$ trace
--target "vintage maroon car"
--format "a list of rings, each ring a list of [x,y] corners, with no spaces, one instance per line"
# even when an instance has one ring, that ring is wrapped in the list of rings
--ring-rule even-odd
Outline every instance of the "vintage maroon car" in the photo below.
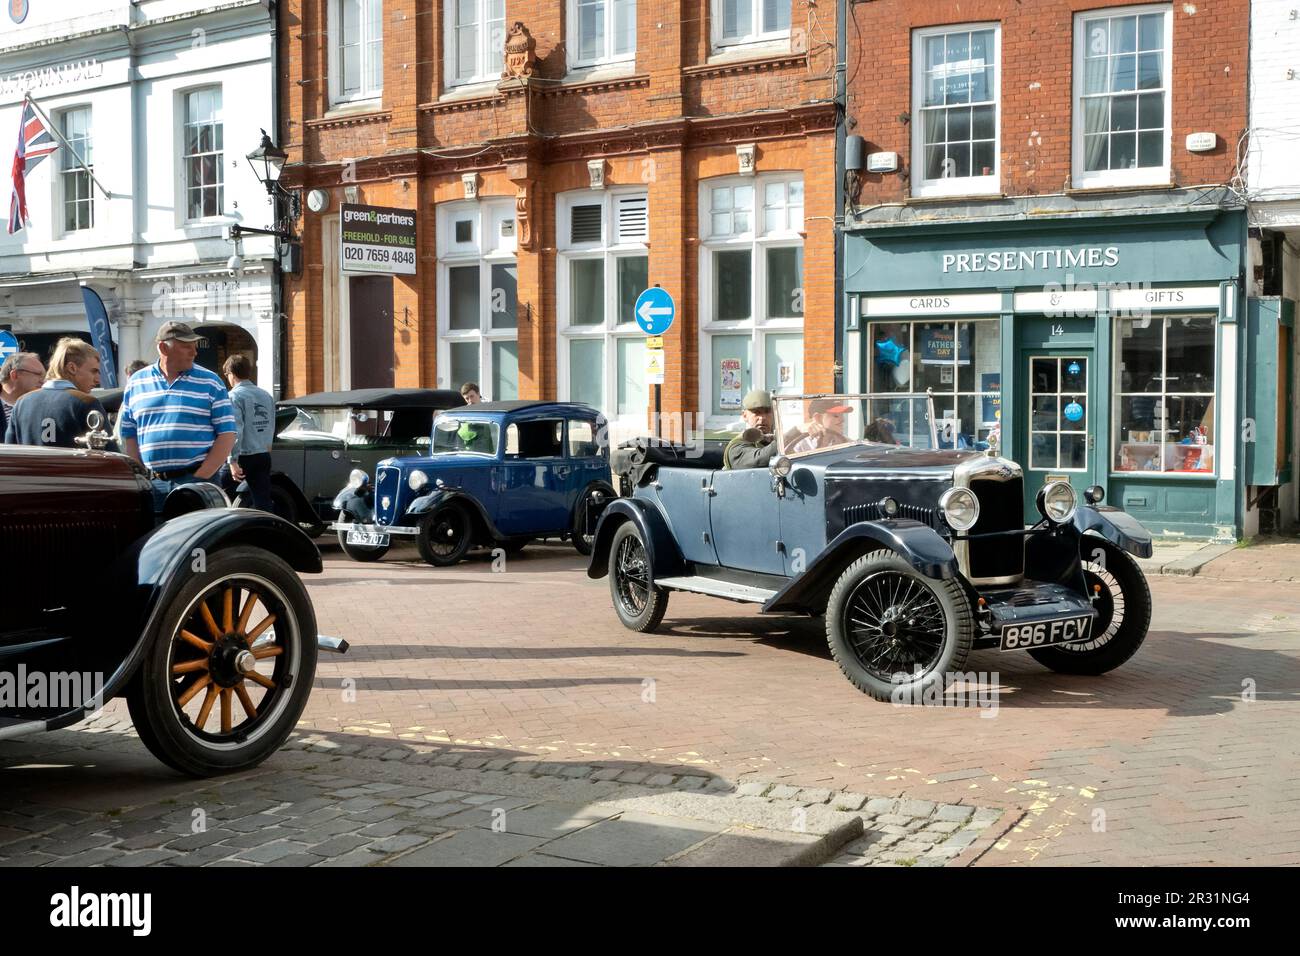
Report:
[[[163,514],[157,516],[152,484],[135,462],[115,453],[0,445],[0,552],[3,556],[0,625],[0,738],[74,725],[115,697],[124,697],[141,740],[162,761],[183,773],[205,776],[252,767],[276,750],[294,727],[313,685],[318,637],[312,604],[297,573],[321,571],[319,551],[301,530],[271,513],[226,507],[224,496],[212,485],[178,486],[167,498]]]

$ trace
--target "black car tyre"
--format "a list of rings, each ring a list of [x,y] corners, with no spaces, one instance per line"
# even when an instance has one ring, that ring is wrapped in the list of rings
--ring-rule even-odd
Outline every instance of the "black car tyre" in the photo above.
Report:
[[[295,726],[311,691],[317,659],[316,620],[308,594],[294,570],[278,556],[257,547],[237,546],[208,555],[205,570],[193,574],[162,610],[143,662],[126,693],[129,712],[142,741],[158,759],[177,770],[198,778],[252,768],[278,749]]]
[[[570,539],[576,551],[583,556],[589,556],[593,549],[595,526],[599,520],[589,518],[590,507],[591,502],[607,501],[616,496],[612,488],[603,484],[593,484],[584,490],[578,500],[574,510],[573,523],[570,533]]]
[[[1028,650],[1030,655],[1038,662],[1060,673],[1083,675],[1099,675],[1120,666],[1135,654],[1145,639],[1149,628],[1151,612],[1150,591],[1144,575],[1132,557],[1118,547],[1093,536],[1085,536],[1081,545],[1084,575],[1088,592],[1094,593],[1094,586],[1101,586],[1094,604],[1097,614],[1089,641]]]
[[[354,544],[349,544],[346,539],[347,532],[339,529],[337,536],[340,547],[347,556],[358,562],[374,562],[382,559],[391,546],[391,540],[389,545],[373,546]],[[340,511],[339,522],[349,522],[351,517]]]
[[[653,632],[662,621],[668,604],[668,591],[654,586],[647,552],[639,531],[635,524],[629,521],[618,528],[613,537],[610,548],[608,570],[613,606],[620,620],[627,629],[639,632]]]
[[[473,546],[474,540],[472,519],[465,508],[455,503],[447,503],[421,518],[418,527],[417,544],[421,558],[431,565],[440,567],[458,564]]]
[[[972,647],[975,627],[969,599],[957,579],[931,579],[918,572],[908,561],[892,552],[878,551],[860,557],[846,568],[832,589],[825,614],[828,645],[843,673],[858,689],[879,700],[912,703],[938,702],[943,696],[946,675],[961,670]]]

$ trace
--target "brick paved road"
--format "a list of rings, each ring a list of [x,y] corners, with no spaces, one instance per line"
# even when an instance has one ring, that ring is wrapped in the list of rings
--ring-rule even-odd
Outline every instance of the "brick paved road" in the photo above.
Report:
[[[325,656],[302,730],[351,749],[380,755],[397,744],[421,744],[486,762],[493,754],[580,766],[606,762],[745,781],[850,791],[946,804],[1008,807],[1016,823],[977,863],[1300,863],[1300,594],[1280,582],[1300,576],[1300,546],[1235,551],[1193,578],[1152,578],[1155,611],[1151,638],[1135,660],[1105,678],[1067,678],[1047,672],[1025,656],[974,654],[968,668],[1000,674],[997,711],[895,707],[873,701],[851,688],[827,654],[820,621],[761,617],[746,606],[674,594],[662,634],[636,635],[616,624],[605,581],[590,581],[570,548],[533,547],[495,574],[486,558],[441,571],[428,568],[403,549],[378,565],[355,564],[328,549],[326,574],[309,580],[322,632],[349,638],[354,651],[343,659]]]

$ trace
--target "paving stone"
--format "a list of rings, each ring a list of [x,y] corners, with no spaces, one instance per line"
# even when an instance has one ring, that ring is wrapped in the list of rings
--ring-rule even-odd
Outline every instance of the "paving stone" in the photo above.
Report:
[[[395,835],[411,825],[409,820],[403,817],[395,817],[366,826],[355,832],[358,837],[378,839]]]
[[[383,801],[379,798],[367,796],[368,797],[356,797],[337,804],[337,808],[345,813],[362,812],[382,805]]]
[[[112,867],[135,868],[156,865],[179,855],[167,850],[154,848],[141,850],[137,852],[122,854],[113,859],[107,861],[106,865]]]
[[[680,778],[675,782],[674,787],[680,790],[698,790],[703,789],[707,781],[707,778],[698,776],[688,775]]]
[[[472,795],[468,791],[452,790],[443,790],[426,794],[424,798],[432,804],[437,804],[460,800]]]
[[[400,761],[405,760],[411,757],[414,752],[407,748],[393,748],[385,751],[382,755],[380,759],[388,761]]]
[[[961,823],[972,817],[975,811],[974,807],[958,805],[943,805],[938,807],[934,817],[941,821],[951,821]]]
[[[264,845],[283,838],[297,838],[301,836],[300,832],[276,826],[271,826],[259,831],[241,834],[223,841],[225,845],[242,849],[252,848]]]
[[[857,811],[862,809],[869,799],[867,795],[853,792],[842,792],[831,797],[830,802],[832,809],[844,811]]]
[[[464,810],[463,804],[449,802],[436,804],[420,809],[412,811],[408,816],[431,820],[439,819]]]
[[[953,821],[930,822],[925,829],[930,832],[945,834],[949,834],[954,832],[961,828],[961,822]]]
[[[602,768],[595,771],[591,776],[592,781],[605,781],[617,779],[623,772],[620,768]]]
[[[594,768],[586,765],[567,766],[561,771],[560,776],[578,779],[585,778],[594,772]]]
[[[483,829],[470,829],[457,832],[386,862],[387,867],[489,867],[500,866],[542,845],[545,841],[539,838],[510,833],[498,833]]]
[[[650,775],[644,782],[646,786],[653,787],[671,787],[676,779],[675,775],[663,773]]]
[[[649,866],[662,861],[725,829],[721,824],[628,811],[617,818],[607,820],[582,829],[547,844],[547,853],[581,861],[613,866]]]
[[[408,808],[390,805],[384,805],[368,810],[347,815],[349,820],[362,824],[376,823],[404,813]]]
[[[341,867],[360,867],[376,865],[385,859],[385,855],[372,852],[367,848],[356,848],[338,856],[323,860],[319,857],[314,857],[317,861],[313,866],[326,868]]]
[[[613,811],[602,811],[580,804],[570,804],[547,802],[521,809],[507,811],[504,820],[505,832],[550,839],[555,839],[603,820],[609,819],[618,814]]]
[[[234,838],[238,835],[235,831],[219,827],[182,837],[173,839],[165,845],[172,850],[186,852]]]
[[[374,852],[386,854],[400,853],[429,842],[429,836],[410,834],[402,834],[388,837],[375,841],[368,849]]]
[[[166,861],[166,865],[189,867],[196,867],[205,866],[216,861],[231,857],[240,851],[235,848],[219,845],[209,845],[182,853]]]
[[[897,805],[898,801],[894,799],[886,798],[874,798],[867,801],[862,809],[869,814],[877,816],[884,815],[893,814]]]
[[[329,858],[338,856],[370,843],[370,841],[348,834],[342,834],[334,837],[322,843],[308,848],[307,852],[317,856]]]
[[[763,796],[772,786],[771,782],[764,781],[748,781],[740,784],[736,791],[738,796]]]
[[[828,802],[831,798],[832,794],[832,790],[821,788],[804,788],[799,791],[795,798],[801,802],[816,804],[820,804]]]
[[[619,782],[631,784],[641,784],[647,781],[651,775],[642,771],[629,770],[621,773],[618,778]]]
[[[101,847],[83,851],[70,856],[60,858],[48,865],[54,867],[85,867],[99,865],[120,856],[119,852]]]
[[[875,817],[875,823],[885,825],[904,826],[913,822],[915,818],[909,815],[905,815],[894,813],[886,813]]]
[[[531,773],[535,772],[538,765],[538,761],[514,761],[507,766],[511,773]]]
[[[244,850],[236,855],[236,859],[247,860],[264,864],[274,862],[287,856],[298,854],[306,856],[313,856],[306,852],[309,848],[304,844],[288,841],[269,843]],[[313,857],[313,863],[318,858]]]
[[[939,859],[944,861],[955,858],[966,848],[962,847],[937,846],[927,851],[926,857]]]
[[[114,848],[125,851],[131,851],[156,848],[175,840],[175,834],[154,831],[129,837],[117,843]]]
[[[963,830],[953,834],[941,844],[945,847],[954,847],[963,848],[972,844],[979,836],[978,832],[969,830]]]
[[[777,799],[792,800],[797,797],[800,788],[783,784],[775,785],[766,795],[770,799]]]
[[[934,811],[936,806],[933,802],[914,799],[902,799],[894,813],[911,817],[929,817]]]
[[[559,867],[599,867],[597,864],[551,856],[537,852],[532,852],[501,865],[506,868],[527,867],[544,867],[548,868]]]

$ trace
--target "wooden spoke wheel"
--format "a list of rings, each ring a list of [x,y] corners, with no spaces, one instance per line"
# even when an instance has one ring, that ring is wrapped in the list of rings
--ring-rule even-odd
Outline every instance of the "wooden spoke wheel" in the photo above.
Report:
[[[146,661],[127,696],[133,719],[144,743],[161,759],[184,772],[202,776],[244,768],[261,761],[282,744],[302,711],[313,680],[316,657],[315,620],[310,601],[295,573],[279,557],[256,548],[236,547],[209,556],[207,571],[195,574],[170,603]]]

